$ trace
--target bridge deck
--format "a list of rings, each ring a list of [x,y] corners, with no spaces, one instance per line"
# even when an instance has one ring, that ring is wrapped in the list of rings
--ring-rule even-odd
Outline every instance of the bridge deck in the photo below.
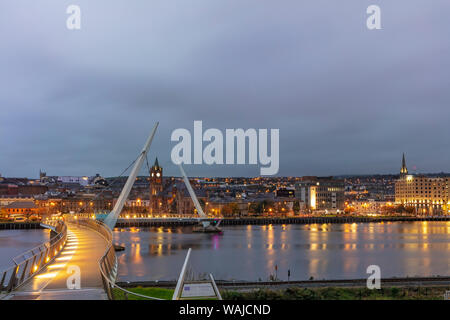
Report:
[[[104,253],[107,245],[105,240],[96,232],[88,228],[68,223],[68,239],[65,247],[59,256],[53,262],[27,283],[12,294],[8,299],[19,300],[27,299],[36,300],[44,300],[99,299],[106,299],[106,295],[103,290],[98,261]],[[67,283],[70,276],[67,269],[77,265],[80,269],[80,289],[68,289]]]

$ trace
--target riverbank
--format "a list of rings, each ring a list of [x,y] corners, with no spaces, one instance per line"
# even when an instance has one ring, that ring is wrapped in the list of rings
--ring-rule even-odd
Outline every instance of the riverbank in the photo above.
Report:
[[[224,218],[220,224],[224,226],[241,225],[261,225],[300,224],[321,224],[334,223],[338,224],[347,223],[369,223],[392,222],[441,221],[450,221],[450,216],[432,217],[398,217],[394,216],[376,217],[354,216],[346,216],[342,217],[334,216],[309,216],[307,217],[273,217],[275,218],[261,217]],[[154,227],[189,226],[197,224],[199,220],[190,218],[185,219],[181,218],[120,218],[116,224],[115,228],[142,227]],[[0,222],[0,230],[23,229],[41,229],[40,222]]]
[[[290,281],[233,281],[215,280],[218,288],[236,291],[247,291],[257,289],[285,289],[294,286],[308,288],[331,287],[365,287],[368,279],[341,279],[337,280],[312,280]],[[448,287],[450,291],[450,276],[437,276],[433,277],[416,277],[394,278],[381,279],[382,286],[393,287]],[[177,285],[175,281],[159,281],[129,281],[117,282],[117,285],[124,288],[148,287],[173,288]]]
[[[222,296],[224,300],[444,300],[446,294],[450,289],[450,285],[435,285],[424,286],[411,282],[410,285],[402,285],[392,286],[384,284],[381,289],[376,289],[370,290],[364,286],[344,287],[332,286],[328,285],[324,287],[312,287],[296,286],[292,283],[288,284],[286,288],[279,288],[255,287],[244,290],[233,287],[228,287],[218,284]],[[129,291],[143,295],[170,300],[173,294],[174,288],[148,287],[137,286],[135,287],[126,287]],[[142,300],[143,298],[129,294],[125,296],[119,289],[116,294],[116,299],[121,300]]]
[[[142,296],[152,297],[165,300],[172,300],[174,289],[163,288],[155,287],[134,287],[132,288],[127,288],[128,291],[138,294],[136,295],[126,293],[118,288],[114,288],[113,291],[114,299],[117,300],[149,300],[137,295],[144,295]]]
[[[17,230],[26,229],[43,229],[43,227],[41,227],[40,222],[0,222],[0,230],[14,230],[19,229]]]
[[[366,288],[339,288],[335,287],[315,288],[290,287],[286,289],[277,290],[269,289],[260,289],[244,292],[226,290],[221,292],[222,296],[224,300],[312,300],[444,300],[449,287],[419,287],[383,287],[379,290],[375,289],[371,290]]]
[[[322,224],[335,223],[339,224],[348,223],[369,223],[392,222],[443,221],[450,221],[450,216],[428,217],[387,216],[379,217],[353,216],[309,216],[305,217],[278,217],[274,218],[264,217],[253,217],[231,218],[226,218],[222,219],[221,225],[225,226],[238,225],[253,225],[286,224]],[[198,220],[191,218],[120,218],[117,222],[115,228],[142,227],[161,227],[188,226],[198,224]]]

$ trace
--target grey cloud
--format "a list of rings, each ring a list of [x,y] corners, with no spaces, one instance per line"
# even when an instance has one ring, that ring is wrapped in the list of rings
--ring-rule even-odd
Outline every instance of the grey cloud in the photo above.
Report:
[[[203,120],[205,128],[280,128],[280,175],[335,174],[397,172],[401,152],[407,152],[408,161],[423,171],[450,171],[448,146],[450,106],[450,41],[448,37],[450,23],[442,13],[450,9],[449,1],[437,0],[430,4],[418,0],[381,3],[383,31],[368,31],[365,27],[365,8],[374,1],[245,1],[165,1],[136,2],[76,0],[82,9],[82,30],[71,32],[65,29],[65,9],[69,2],[39,1],[23,1],[27,6],[7,0],[0,11],[0,36],[3,44],[0,53],[0,104],[3,112],[0,121],[0,171],[3,175],[35,177],[41,167],[51,174],[93,174],[116,175],[134,159],[155,121],[162,122],[150,154],[152,159],[157,155],[167,174],[178,174],[177,168],[170,163],[170,134],[174,128],[192,128],[194,120]],[[188,166],[187,171],[193,175],[257,175],[259,171],[256,166]]]

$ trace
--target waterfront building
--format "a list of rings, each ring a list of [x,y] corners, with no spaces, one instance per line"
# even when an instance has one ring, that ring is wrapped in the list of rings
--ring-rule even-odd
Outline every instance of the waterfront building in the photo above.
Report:
[[[148,208],[150,205],[150,201],[147,199],[135,198],[137,199],[130,199],[126,200],[125,205],[126,207],[135,208]]]
[[[395,185],[395,203],[407,207],[414,207],[417,214],[433,215],[448,214],[450,213],[449,191],[450,181],[450,176],[434,177],[429,177],[422,175],[415,175],[409,174],[406,165],[405,156],[403,155],[401,171],[400,172],[400,176]]]
[[[35,199],[35,203],[40,209],[41,207],[43,213],[48,214],[70,213],[74,214],[79,213],[97,213],[110,211],[113,207],[115,202],[113,198],[105,195],[98,197],[94,194],[78,194],[70,197],[65,196],[55,197],[40,197]]]
[[[40,213],[39,208],[33,201],[17,201],[9,204],[3,207],[1,211],[2,216],[8,216],[6,217],[17,216],[27,216],[36,215]]]
[[[296,183],[295,188],[295,194],[297,198],[305,203],[308,210],[315,211],[340,212],[344,209],[345,203],[344,195],[345,189],[345,185],[344,180],[331,177],[324,177],[309,176],[301,178],[300,182]]]

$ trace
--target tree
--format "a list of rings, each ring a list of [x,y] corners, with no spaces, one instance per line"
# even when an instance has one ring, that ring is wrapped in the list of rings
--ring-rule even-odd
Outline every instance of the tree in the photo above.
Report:
[[[395,213],[404,214],[402,213],[414,214],[415,212],[415,208],[411,206],[406,206],[406,207],[402,204],[398,204],[400,205],[387,205],[382,207],[381,210],[383,214],[397,214]]]

